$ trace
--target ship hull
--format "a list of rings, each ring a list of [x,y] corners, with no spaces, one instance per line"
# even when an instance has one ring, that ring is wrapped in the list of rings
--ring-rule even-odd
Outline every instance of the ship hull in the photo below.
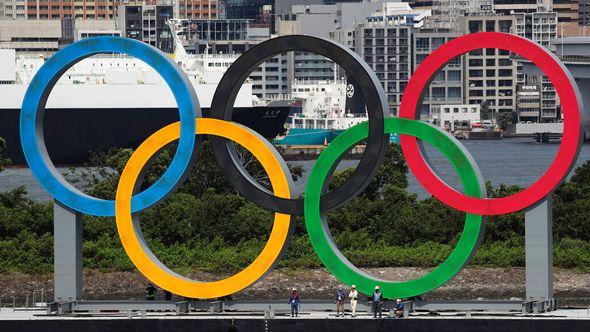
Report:
[[[46,112],[44,122],[44,136],[48,152],[54,164],[59,165],[81,165],[87,163],[91,151],[106,151],[114,147],[127,148],[136,148],[150,135],[168,124],[178,121],[178,110],[173,108],[136,108],[114,109],[71,109],[50,109]],[[287,106],[256,106],[234,109],[233,120],[253,129],[269,140],[284,132],[284,125],[291,108]],[[26,165],[26,161],[22,152],[19,133],[19,109],[0,109],[0,136],[6,140],[7,144],[6,154],[11,158],[13,165]],[[205,108],[202,114],[207,115],[210,110]]]
[[[311,129],[295,128],[291,128],[288,133],[288,135],[283,138],[279,139],[273,141],[274,144],[281,145],[319,145],[328,144],[344,131],[342,130]]]

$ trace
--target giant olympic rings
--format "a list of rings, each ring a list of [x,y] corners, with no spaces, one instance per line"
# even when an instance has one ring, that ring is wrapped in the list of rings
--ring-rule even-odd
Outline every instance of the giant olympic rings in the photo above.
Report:
[[[581,143],[580,95],[571,75],[562,63],[544,48],[523,38],[501,33],[486,32],[459,37],[440,47],[422,62],[410,80],[403,97],[399,118],[383,118],[387,105],[384,92],[376,76],[363,60],[345,47],[321,38],[294,35],[275,38],[252,47],[230,67],[220,83],[212,103],[212,119],[201,118],[198,100],[185,74],[163,54],[150,46],[133,40],[111,37],[87,39],[74,44],[57,53],[44,64],[32,81],[23,101],[20,127],[23,150],[33,174],[56,200],[76,211],[99,216],[115,216],[120,239],[131,260],[142,273],[155,284],[176,294],[193,298],[211,298],[229,295],[247,287],[268,273],[285,251],[290,241],[293,228],[292,215],[303,214],[311,242],[320,259],[335,276],[348,285],[356,284],[361,292],[370,293],[376,284],[380,285],[386,298],[407,297],[421,294],[442,285],[459,272],[469,261],[477,249],[485,226],[483,216],[507,213],[525,209],[541,201],[562,181],[572,167]],[[530,188],[506,198],[488,199],[476,164],[466,149],[453,137],[432,126],[413,119],[422,95],[422,90],[448,60],[477,48],[498,48],[515,52],[535,62],[552,81],[560,97],[566,118],[562,145],[554,162],[544,176]],[[158,71],[172,90],[179,107],[180,122],[165,127],[151,136],[135,151],[122,173],[114,201],[99,200],[84,194],[66,182],[51,163],[43,141],[43,115],[49,93],[61,75],[71,66],[85,57],[104,52],[124,53],[140,58]],[[430,273],[414,280],[398,283],[377,279],[363,272],[349,262],[338,249],[331,237],[326,218],[326,211],[340,206],[360,193],[371,181],[383,158],[390,133],[400,133],[404,155],[410,168],[428,191],[443,202],[467,213],[462,236],[449,257]],[[314,52],[331,58],[341,66],[359,83],[368,108],[369,121],[351,128],[334,140],[320,156],[311,172],[304,199],[293,199],[290,173],[284,161],[272,145],[250,129],[231,122],[232,107],[240,86],[254,68],[273,55],[294,50]],[[196,147],[195,135],[212,135],[214,151],[225,176],[246,198],[276,213],[270,238],[260,255],[244,270],[225,279],[213,282],[200,282],[180,276],[163,265],[150,250],[143,238],[136,214],[162,201],[179,185],[192,166]],[[436,176],[422,157],[416,138],[428,142],[445,155],[459,174],[465,193],[455,191]],[[344,185],[330,192],[326,192],[328,181],[342,155],[354,145],[366,139],[367,147],[357,169]],[[178,138],[179,142],[174,159],[162,177],[148,189],[138,194],[144,169],[152,156],[163,147]],[[269,192],[250,177],[236,156],[232,141],[243,146],[260,161],[269,176],[274,192]]]

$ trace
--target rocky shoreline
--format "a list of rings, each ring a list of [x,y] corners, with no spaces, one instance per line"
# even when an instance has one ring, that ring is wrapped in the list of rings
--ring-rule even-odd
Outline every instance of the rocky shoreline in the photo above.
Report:
[[[525,277],[524,268],[467,268],[441,288],[424,295],[425,299],[507,299],[524,297]],[[328,272],[324,269],[297,271],[285,269],[280,269],[272,272],[263,279],[248,289],[233,296],[234,299],[281,299],[288,298],[290,288],[295,286],[299,289],[302,299],[332,299],[339,282]],[[84,299],[143,299],[147,280],[137,272],[102,272],[89,270],[84,271]],[[554,274],[555,296],[562,307],[587,307],[590,303],[590,274],[572,270],[557,269]],[[1,274],[0,279],[0,297],[2,307],[11,304],[14,297],[18,303],[24,303],[27,293],[44,290],[45,296],[52,297],[53,280],[51,274],[28,275],[18,274]],[[386,268],[366,269],[367,272],[382,279],[400,281],[419,277],[428,271],[427,269],[411,267],[412,268]],[[188,276],[200,280],[214,280],[222,278],[223,276],[206,273],[193,273]],[[163,293],[158,291],[159,298],[163,298]]]

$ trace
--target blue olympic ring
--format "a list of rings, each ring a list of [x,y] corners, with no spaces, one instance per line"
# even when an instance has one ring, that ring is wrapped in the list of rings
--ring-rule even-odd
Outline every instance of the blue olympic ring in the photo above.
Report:
[[[195,92],[187,76],[166,54],[140,41],[116,37],[98,37],[83,40],[66,47],[47,60],[34,77],[27,90],[23,102],[20,117],[20,137],[25,157],[31,170],[41,184],[55,199],[71,209],[90,215],[101,216],[115,216],[115,205],[114,201],[95,198],[83,193],[67,182],[54,166],[49,157],[43,137],[43,121],[46,103],[52,89],[61,76],[72,66],[87,57],[101,53],[122,53],[138,58],[156,70],[166,82],[171,90],[178,105],[180,118],[180,137],[176,153],[169,167],[159,180],[147,189],[132,198],[132,212],[139,212],[162,200],[176,188],[187,173],[195,155],[194,151],[197,145],[195,139],[195,117],[201,117],[201,109]]]

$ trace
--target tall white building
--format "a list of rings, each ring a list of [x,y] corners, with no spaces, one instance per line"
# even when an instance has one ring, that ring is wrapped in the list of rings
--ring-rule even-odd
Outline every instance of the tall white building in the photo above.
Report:
[[[414,28],[422,26],[424,19],[430,15],[430,11],[413,11],[407,3],[391,3],[383,6],[382,10],[368,17],[366,22],[357,26],[355,30],[356,45],[355,49],[373,69],[381,82],[386,93],[390,114],[395,116],[398,112],[402,96],[412,71],[412,49]]]
[[[519,65],[517,83],[523,87],[518,90],[517,99],[517,108],[519,119],[523,119],[523,121],[549,121],[556,120],[559,116],[559,108],[558,97],[552,83],[545,76],[537,77],[525,76]],[[532,13],[515,13],[515,34],[525,37],[552,51],[555,51],[551,41],[557,37],[557,31],[558,15],[554,12],[534,12]],[[539,108],[535,109],[532,95],[534,91],[539,98]],[[538,113],[535,118],[534,113]]]

